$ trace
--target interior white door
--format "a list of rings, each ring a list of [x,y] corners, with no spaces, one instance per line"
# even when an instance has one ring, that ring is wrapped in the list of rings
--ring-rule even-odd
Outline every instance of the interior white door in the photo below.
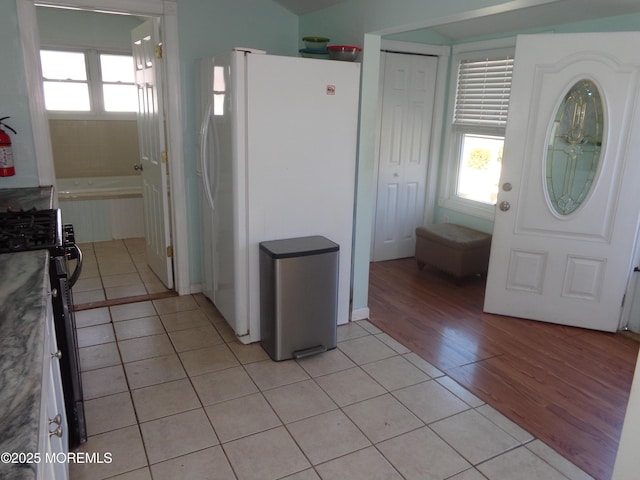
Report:
[[[640,118],[639,99],[640,52],[628,46],[640,44],[640,33],[548,34],[518,37],[517,42],[511,98],[504,150],[504,159],[497,205],[484,309],[488,312],[614,332],[619,326],[622,302],[631,267],[640,210],[637,194],[640,164],[634,157],[640,149]],[[580,137],[581,114],[578,107],[572,125],[578,129],[561,137],[565,143],[561,156],[548,150],[549,145],[558,146],[558,113],[563,105],[568,105],[568,93],[581,80],[589,80],[601,96],[602,114],[602,143]],[[566,174],[564,188],[585,171],[592,171],[592,178],[583,178],[581,194],[576,197],[564,196],[550,187],[560,176],[555,169],[560,166]],[[574,205],[566,210],[557,206],[566,200]],[[600,155],[583,155],[584,150],[600,150]],[[586,165],[581,163],[583,158],[590,158]],[[562,156],[564,165],[557,164]]]
[[[143,196],[147,261],[150,267],[167,288],[173,288],[173,276],[168,194],[169,188],[168,183],[162,96],[161,71],[161,55],[158,19],[151,19],[132,30],[133,53],[135,68],[135,78],[138,95],[138,114],[137,118],[139,137],[140,163],[142,170]]]
[[[384,65],[380,128],[380,140],[377,197],[373,243],[373,261],[379,261],[413,256],[415,252],[415,228],[423,223],[430,143],[438,58],[433,56],[392,53],[385,52],[382,56]]]

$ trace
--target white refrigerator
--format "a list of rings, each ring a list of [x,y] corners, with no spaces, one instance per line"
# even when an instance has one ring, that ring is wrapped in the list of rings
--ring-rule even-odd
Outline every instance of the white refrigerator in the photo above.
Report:
[[[201,60],[200,78],[201,104],[200,159],[203,265],[203,292],[212,301],[243,343],[260,341],[259,242],[315,235],[325,236],[339,245],[337,324],[349,322],[352,245],[360,71],[358,63],[268,55],[260,50],[236,49],[230,53]]]

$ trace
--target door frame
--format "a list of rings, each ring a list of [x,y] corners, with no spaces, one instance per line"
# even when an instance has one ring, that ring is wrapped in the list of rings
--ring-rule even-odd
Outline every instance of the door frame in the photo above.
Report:
[[[163,70],[167,136],[166,140],[168,145],[170,189],[170,218],[173,243],[174,289],[180,295],[191,294],[189,270],[187,213],[183,151],[182,112],[178,36],[177,5],[175,0],[76,0],[45,0],[36,2],[40,4],[63,5],[88,10],[98,10],[134,14],[160,18],[163,29],[163,54],[166,64]],[[39,58],[40,43],[35,4],[34,0],[16,0],[19,30],[26,75],[34,143],[40,185],[55,185],[55,176],[49,128],[41,83],[41,70]]]
[[[629,269],[629,274],[622,307],[619,329],[623,331],[629,331],[640,334],[640,229],[637,234],[633,252],[633,259],[632,264]]]
[[[451,46],[440,46],[388,40],[382,39],[380,46],[380,55],[384,52],[404,54],[416,54],[433,56],[438,57],[434,104],[432,117],[431,138],[428,154],[427,176],[425,186],[425,206],[423,218],[423,224],[432,223],[437,199],[437,190],[439,166],[445,108],[445,96],[451,51]],[[382,100],[384,93],[384,74],[385,64],[381,60],[378,81],[380,86],[379,90],[376,126],[376,137],[374,167],[375,176],[374,199],[374,206],[372,214],[373,222],[370,239],[370,261],[373,261],[375,243],[377,206],[380,159],[380,144],[382,121]]]

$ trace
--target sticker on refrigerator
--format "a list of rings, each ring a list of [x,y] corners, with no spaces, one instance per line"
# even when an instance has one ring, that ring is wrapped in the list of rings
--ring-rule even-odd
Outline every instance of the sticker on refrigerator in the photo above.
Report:
[[[326,92],[327,95],[335,95],[336,91],[336,89],[335,85],[327,85]]]

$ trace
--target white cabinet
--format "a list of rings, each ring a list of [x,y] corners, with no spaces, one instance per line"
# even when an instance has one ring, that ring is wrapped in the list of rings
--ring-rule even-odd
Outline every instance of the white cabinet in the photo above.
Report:
[[[68,433],[60,371],[60,353],[57,346],[51,302],[48,302],[46,321],[45,343],[43,351],[43,366],[41,407],[40,416],[40,430],[38,450],[40,454],[37,471],[37,480],[68,480],[69,476],[67,459],[68,449]]]

